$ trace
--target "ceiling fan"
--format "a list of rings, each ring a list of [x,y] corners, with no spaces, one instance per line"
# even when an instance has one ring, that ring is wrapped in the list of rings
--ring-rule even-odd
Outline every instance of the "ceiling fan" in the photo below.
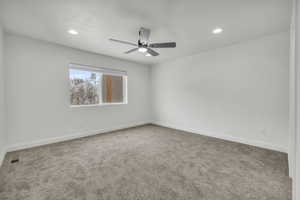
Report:
[[[160,54],[152,49],[153,48],[175,48],[176,46],[176,42],[158,43],[151,43],[149,42],[150,32],[151,32],[150,29],[145,28],[141,27],[139,31],[139,36],[137,44],[131,42],[114,39],[108,39],[111,41],[129,45],[134,46],[136,47],[124,53],[127,54],[137,51],[142,52],[140,53],[145,53],[145,56],[157,56]]]

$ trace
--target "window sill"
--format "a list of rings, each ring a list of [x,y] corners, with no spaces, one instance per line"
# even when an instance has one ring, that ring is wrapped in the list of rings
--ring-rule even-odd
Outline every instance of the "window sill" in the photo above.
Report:
[[[120,105],[125,105],[129,103],[103,103],[101,104],[96,104],[82,105],[70,105],[70,108],[74,108],[87,107],[96,107],[101,106],[99,107],[103,106],[107,106]]]

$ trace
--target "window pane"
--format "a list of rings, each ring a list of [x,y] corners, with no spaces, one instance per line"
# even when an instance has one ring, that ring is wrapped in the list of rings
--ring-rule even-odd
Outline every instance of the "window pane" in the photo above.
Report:
[[[71,101],[71,105],[82,105],[99,104],[99,99],[100,99],[99,95],[100,93],[101,75],[100,73],[82,70],[76,69],[71,69],[69,70],[70,74],[70,81]]]
[[[102,102],[105,103],[123,103],[123,77],[121,76],[109,75],[103,74],[102,83]]]

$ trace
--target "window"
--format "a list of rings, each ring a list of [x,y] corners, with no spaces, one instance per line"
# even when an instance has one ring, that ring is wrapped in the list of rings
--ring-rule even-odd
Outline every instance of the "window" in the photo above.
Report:
[[[69,70],[70,90],[70,103],[72,106],[93,105],[121,104],[127,103],[127,73],[124,71],[115,70],[111,69],[86,66],[74,64],[70,64]]]

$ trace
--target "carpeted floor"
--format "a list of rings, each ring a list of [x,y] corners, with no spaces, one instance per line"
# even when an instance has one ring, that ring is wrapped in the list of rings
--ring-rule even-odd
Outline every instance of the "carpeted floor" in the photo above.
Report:
[[[138,127],[99,135],[30,149],[7,154],[0,172],[0,200],[7,200],[289,200],[291,195],[291,182],[287,175],[287,158],[286,154],[217,139],[152,125]],[[13,163],[9,161],[19,157],[19,162]]]

